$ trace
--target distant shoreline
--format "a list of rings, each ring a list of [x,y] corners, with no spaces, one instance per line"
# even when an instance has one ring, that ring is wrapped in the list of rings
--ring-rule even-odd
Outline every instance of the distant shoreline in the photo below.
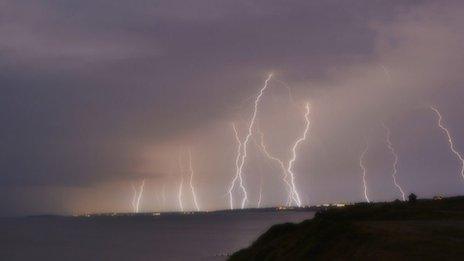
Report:
[[[146,212],[136,213],[128,212],[98,213],[94,213],[74,215],[52,215],[48,214],[38,215],[31,215],[19,217],[16,218],[79,218],[102,217],[140,217],[163,216],[174,216],[197,215],[219,214],[224,213],[252,213],[275,212],[316,212],[322,209],[326,209],[328,207],[319,206],[312,206],[310,207],[284,207],[286,208],[279,207],[257,208],[238,209],[230,210],[199,211],[187,211],[179,212],[181,211],[159,212]],[[10,218],[9,216],[4,218]]]

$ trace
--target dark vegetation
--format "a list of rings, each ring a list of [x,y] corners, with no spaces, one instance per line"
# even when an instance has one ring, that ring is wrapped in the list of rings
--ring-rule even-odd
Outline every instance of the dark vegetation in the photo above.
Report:
[[[249,247],[237,252],[230,257],[231,261],[242,260],[394,260],[464,260],[464,197],[456,197],[437,200],[419,200],[413,195],[408,202],[375,203],[371,204],[362,203],[340,208],[333,208],[319,211],[312,220],[308,220],[298,224],[286,224],[276,225],[272,227]]]

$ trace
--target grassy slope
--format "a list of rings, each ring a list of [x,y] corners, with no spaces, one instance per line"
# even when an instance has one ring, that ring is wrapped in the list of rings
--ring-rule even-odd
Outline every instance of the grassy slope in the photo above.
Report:
[[[310,259],[327,260],[390,260],[394,259],[423,260],[443,259],[448,260],[462,260],[464,256],[464,197],[456,197],[437,201],[425,200],[414,204],[402,203],[391,203],[359,204],[343,208],[327,210],[317,213],[314,219],[297,224],[280,224],[272,227],[248,248],[238,251],[229,260],[306,260]]]

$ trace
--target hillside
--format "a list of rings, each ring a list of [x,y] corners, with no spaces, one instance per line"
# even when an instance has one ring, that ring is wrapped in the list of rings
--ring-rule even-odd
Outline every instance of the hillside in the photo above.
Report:
[[[314,219],[305,221],[299,224],[282,224],[273,226],[249,247],[237,252],[230,257],[231,261],[242,260],[343,260],[349,259],[360,260],[390,260],[394,259],[405,260],[456,260],[461,259],[464,255],[464,197],[455,197],[438,200],[420,200],[414,203],[391,202],[393,203],[358,204],[341,208],[330,209],[318,212]]]

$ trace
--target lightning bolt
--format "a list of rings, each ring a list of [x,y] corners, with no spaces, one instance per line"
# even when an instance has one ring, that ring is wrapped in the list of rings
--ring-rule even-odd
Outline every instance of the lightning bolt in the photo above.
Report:
[[[139,194],[138,195],[137,200],[136,211],[138,214],[139,210],[140,204],[144,189],[145,181],[146,180],[143,180],[140,186]]]
[[[259,193],[257,203],[257,208],[260,208],[261,206],[262,198],[263,180],[263,172],[261,164],[258,164],[258,167],[260,176]],[[259,146],[256,140],[253,138],[254,143],[258,148],[259,150]],[[260,158],[261,160],[261,157]]]
[[[404,200],[405,202],[405,195],[404,191],[397,181],[396,176],[397,178],[398,168],[398,163],[399,159],[398,155],[395,150],[391,141],[391,132],[389,128],[382,122],[382,126],[384,129],[386,133],[386,142],[387,146],[391,153],[394,158],[393,167],[393,171],[392,176],[394,184],[397,188],[401,194],[403,202]]]
[[[291,196],[293,195],[292,190],[291,190],[287,198],[286,205],[287,206],[291,206],[292,204],[293,197]]]
[[[243,184],[243,180],[242,177],[238,171],[242,147],[243,146],[238,134],[238,132],[235,124],[233,123],[232,122],[232,126],[237,144],[237,153],[235,162],[236,168],[236,173],[232,181],[228,191],[229,197],[229,199],[230,209],[234,209],[233,194],[233,190],[235,186],[236,181],[239,180],[239,184],[243,194],[246,195],[246,190]]]
[[[366,141],[366,146],[362,153],[361,153],[359,161],[359,165],[362,170],[362,178],[364,190],[364,196],[367,202],[370,203],[370,201],[368,197],[367,185],[366,176],[366,169],[364,163],[364,158],[369,148],[369,140]]]
[[[141,200],[143,194],[145,182],[143,179],[139,189],[139,191],[133,184],[132,187],[134,193],[132,203],[133,210],[135,213],[139,213],[139,209]]]
[[[135,186],[132,183],[132,188],[134,195],[133,193],[132,203],[131,201],[132,208],[134,213],[136,213],[136,204],[138,192]]]
[[[182,155],[180,151],[179,150],[178,162],[180,174],[180,183],[179,185],[177,197],[178,199],[179,208],[181,212],[184,212],[183,202],[182,200],[183,194],[182,196],[183,188],[183,176],[184,170],[182,164]]]
[[[393,169],[392,177],[393,179],[394,185],[397,187],[401,194],[403,201],[405,201],[405,194],[402,188],[397,181],[396,178],[398,170],[397,165],[398,167],[398,161],[399,159],[391,141],[391,132],[389,128],[382,122],[382,126],[385,130],[386,132],[386,140],[387,146],[394,158]],[[390,73],[387,67],[381,64],[379,65],[382,69],[388,80],[390,87],[393,87],[392,78]]]
[[[282,172],[282,180],[286,186],[287,194],[288,192],[288,197],[286,205],[290,205],[291,204],[292,196],[292,186],[288,180],[288,174],[287,169],[283,161],[283,160],[280,159],[271,154],[267,149],[267,148],[264,142],[264,133],[259,130],[258,131],[260,134],[260,143],[259,145],[260,149],[265,156],[269,159],[277,163],[280,168]]]
[[[275,80],[280,83],[286,88],[288,92],[288,96],[291,103],[294,104],[295,104],[295,100],[294,100],[291,88],[287,83],[281,80],[277,79]]]
[[[460,153],[456,150],[453,139],[448,129],[444,125],[442,121],[443,119],[442,115],[436,107],[430,106],[430,109],[436,113],[437,117],[437,123],[439,127],[440,127],[447,137],[449,145],[451,151],[461,163],[461,169],[460,174],[464,180],[464,159]]]
[[[251,137],[253,133],[253,129],[255,122],[258,110],[258,106],[260,102],[262,96],[264,92],[268,87],[268,84],[272,77],[272,74],[270,74],[265,81],[264,86],[260,90],[254,101],[254,107],[251,119],[250,118],[250,123],[248,127],[248,132],[245,138],[241,147],[241,151],[238,155],[238,166],[236,170],[236,174],[230,187],[229,188],[229,195],[231,195],[237,176],[241,182],[241,185],[243,193],[243,198],[241,204],[241,210],[245,207],[246,202],[248,201],[248,197],[247,192],[243,185],[243,167],[245,163],[247,156],[247,146]],[[231,208],[233,208],[233,204],[231,204]],[[232,202],[232,200],[229,201]]]
[[[193,183],[194,171],[192,165],[192,160],[191,151],[189,148],[188,153],[189,165],[190,177],[190,181],[189,183],[193,199],[194,204],[197,211],[201,211],[200,210],[198,203],[197,198],[195,191],[195,189]]]
[[[182,199],[183,182],[183,176],[181,176],[181,180],[179,185],[178,194],[178,202],[180,211],[184,211]]]
[[[258,209],[259,208],[261,207],[262,197],[263,181],[262,174],[261,172],[260,179],[259,195],[259,196],[257,204]]]
[[[306,103],[305,108],[305,112],[304,116],[305,120],[305,127],[303,133],[301,137],[297,139],[292,148],[292,156],[288,162],[287,171],[289,173],[290,177],[290,182],[292,186],[292,197],[293,199],[296,203],[298,207],[301,207],[301,202],[300,197],[295,184],[295,174],[293,171],[293,166],[296,160],[297,156],[297,149],[300,144],[304,141],[306,140],[308,131],[309,131],[310,122],[309,117],[310,111],[310,107],[309,103]]]

